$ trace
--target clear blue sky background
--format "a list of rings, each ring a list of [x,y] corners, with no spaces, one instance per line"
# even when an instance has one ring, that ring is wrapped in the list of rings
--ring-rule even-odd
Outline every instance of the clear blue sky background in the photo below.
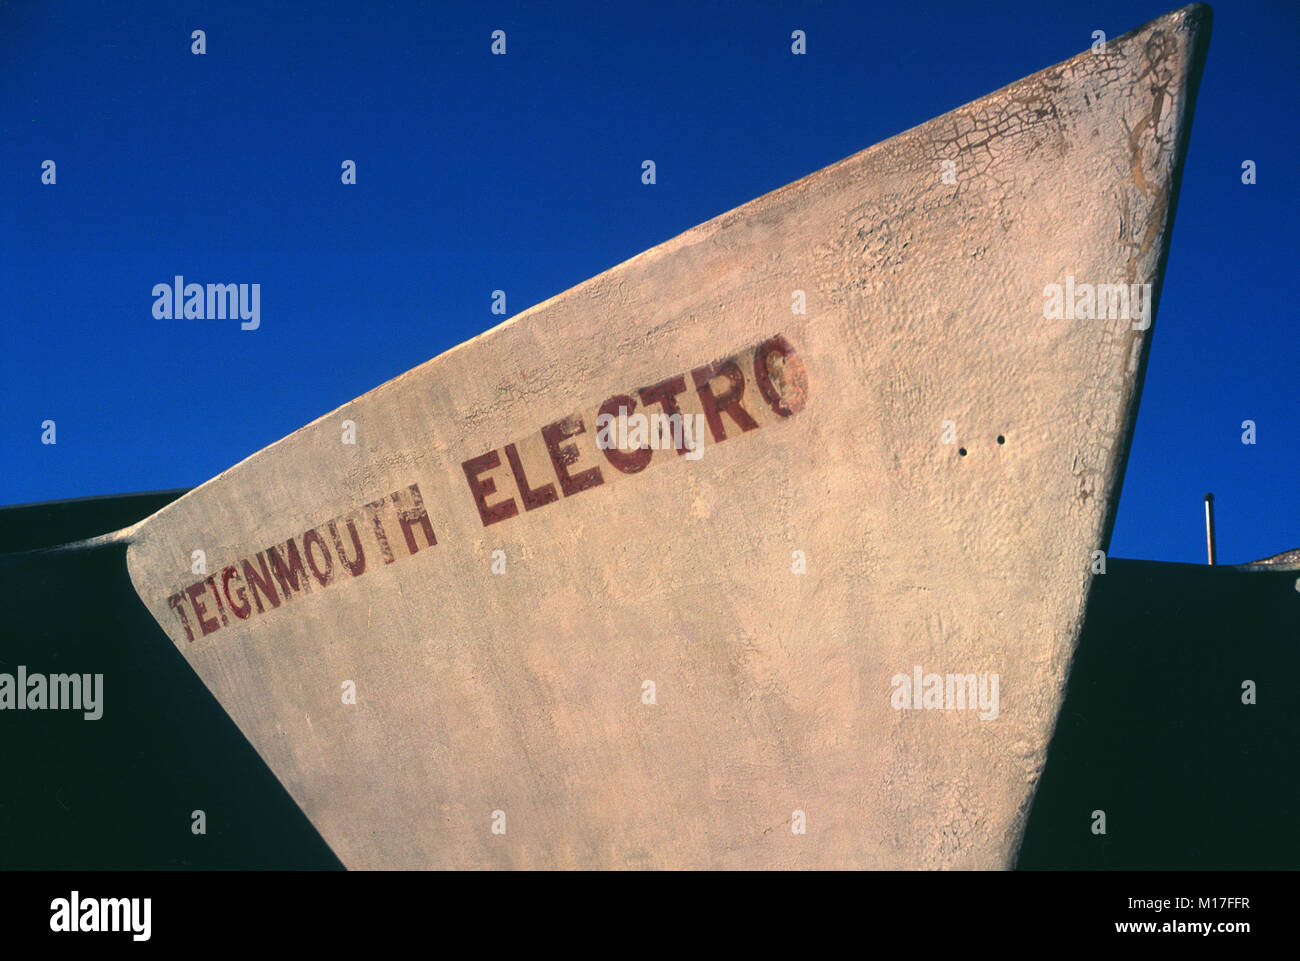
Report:
[[[764,3],[125,3],[9,2],[0,7],[0,228],[3,232],[0,504],[195,485],[333,408],[494,325],[489,292],[504,288],[512,315],[700,222],[1088,47],[1095,28],[1113,37],[1169,10],[1172,0],[951,3],[772,2]],[[1164,292],[1112,554],[1168,560],[1203,560],[1202,493],[1217,493],[1221,560],[1237,563],[1300,545],[1300,335],[1297,331],[1297,123],[1300,4],[1283,1],[1218,3]],[[197,282],[261,282],[262,329],[249,334],[230,321],[155,321],[150,288],[179,272]],[[508,56],[489,56],[492,29],[507,30]],[[792,29],[807,30],[808,56],[789,54]],[[57,420],[58,446],[39,444],[40,422]],[[340,184],[341,160],[358,162],[358,185]],[[658,185],[640,184],[640,162],[657,160]],[[207,30],[207,55],[190,54],[192,29]],[[42,160],[57,161],[58,185],[40,184]],[[1242,160],[1258,162],[1258,185],[1241,185]],[[1257,445],[1240,443],[1242,420],[1258,423]]]

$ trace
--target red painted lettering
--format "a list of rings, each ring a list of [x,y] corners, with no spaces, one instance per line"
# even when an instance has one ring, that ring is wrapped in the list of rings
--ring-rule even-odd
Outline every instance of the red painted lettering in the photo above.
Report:
[[[355,554],[355,560],[349,560],[344,550],[342,541],[336,527],[336,521],[331,520],[328,526],[337,554],[341,562],[354,578],[365,572],[366,567],[365,556],[355,524],[351,519],[347,521],[347,529],[352,541]]]
[[[214,618],[205,617],[206,607],[200,599],[200,595],[204,594],[208,586],[201,580],[190,586],[186,591],[202,632],[205,636],[218,630],[220,626],[219,622]]]
[[[761,344],[755,352],[754,363],[755,376],[760,392],[773,411],[784,418],[801,410],[806,402],[808,386],[806,372],[801,360],[796,356],[792,347],[782,335],[778,335]]]
[[[260,551],[256,556],[261,569],[260,576],[247,559],[242,562],[244,580],[250,587],[259,614],[265,610],[262,601],[262,594],[270,601],[273,608],[278,608],[280,601],[272,582],[272,575],[268,568],[266,559]]]
[[[291,537],[284,545],[288,560],[287,564],[276,547],[267,548],[266,553],[272,571],[280,587],[281,594],[287,600],[292,598],[294,592],[310,592],[310,580],[304,567],[297,545]]]
[[[305,556],[306,562],[312,573],[322,587],[327,586],[332,579],[333,567],[333,560],[321,536],[314,528],[304,533],[303,538],[303,552]],[[325,566],[323,573],[313,556],[312,551],[313,546],[319,547]]]
[[[650,462],[653,452],[648,444],[644,444],[634,451],[624,451],[615,444],[601,448],[608,461],[619,471],[626,474],[633,474],[645,469]],[[606,416],[614,418],[609,429],[614,432],[620,423],[625,425],[625,419],[635,411],[637,404],[636,400],[628,395],[615,395],[604,402],[598,413],[598,424]]]
[[[664,414],[680,425],[682,414],[676,400],[677,395],[684,393],[686,389],[684,376],[679,375],[638,391],[643,404],[658,403]],[[678,455],[684,455],[686,451],[684,439],[685,430],[676,431],[676,442],[674,446]]]
[[[413,529],[416,524],[420,525],[426,540],[426,546],[433,546],[437,543],[434,531],[424,505],[418,485],[412,484],[408,488],[412,501],[412,507],[404,508],[401,503],[400,492],[395,492],[391,496],[398,513],[399,521],[410,555],[414,555],[418,549]]]
[[[381,554],[385,564],[392,564],[395,559],[385,532],[379,513],[385,505],[385,500],[366,504],[366,509],[370,511],[377,540],[380,546]]]
[[[216,585],[214,576],[210,576],[206,578],[206,582],[216,600],[218,610],[221,620],[221,625],[226,626],[229,622],[225,610],[225,605],[222,599],[221,594]]]
[[[227,565],[222,574],[222,586],[231,610],[239,619],[247,619],[251,613],[251,603],[248,599],[246,592],[242,586],[237,587],[235,595],[233,598],[230,591],[230,582],[232,578],[239,579],[239,574],[235,567]],[[239,604],[234,600],[238,596]]]
[[[561,445],[562,440],[585,433],[585,427],[580,417],[574,416],[548,425],[542,429],[542,435],[565,497],[604,483],[599,467],[593,467],[570,476],[568,468],[578,460],[580,454],[576,444]]]
[[[691,373],[706,418],[715,441],[721,442],[727,439],[720,412],[726,411],[743,432],[756,429],[759,425],[741,405],[745,382],[742,374],[736,362],[730,359],[697,368]],[[728,383],[727,391],[719,398],[713,393],[711,382],[718,377],[725,377]]]
[[[171,607],[178,615],[186,633],[187,640],[191,642],[195,639],[184,609],[181,605],[185,596],[184,591],[173,594],[168,598],[168,602]]]
[[[531,489],[516,449],[515,444],[507,444],[504,449],[509,464],[513,474],[526,510],[530,511],[558,500],[560,496],[556,493],[554,485],[549,483],[539,488]]]
[[[484,527],[518,515],[518,508],[513,498],[490,506],[486,502],[486,498],[497,491],[494,479],[479,477],[486,471],[496,468],[500,465],[500,457],[495,449],[484,454],[466,461],[462,465]]]

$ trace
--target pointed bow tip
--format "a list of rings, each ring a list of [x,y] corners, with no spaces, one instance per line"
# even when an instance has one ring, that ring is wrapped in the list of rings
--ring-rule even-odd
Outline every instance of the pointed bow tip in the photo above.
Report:
[[[1194,46],[1194,59],[1198,60],[1203,59],[1213,22],[1213,10],[1209,4],[1197,2],[1171,11],[1143,26],[1138,32],[1144,31],[1150,28],[1167,26],[1183,30],[1191,36]]]
[[[1203,59],[1207,48],[1213,22],[1213,11],[1209,4],[1197,2],[1170,11],[1143,24],[1124,35],[1126,37],[1145,34],[1157,30],[1173,30],[1188,36],[1192,63],[1198,67]]]

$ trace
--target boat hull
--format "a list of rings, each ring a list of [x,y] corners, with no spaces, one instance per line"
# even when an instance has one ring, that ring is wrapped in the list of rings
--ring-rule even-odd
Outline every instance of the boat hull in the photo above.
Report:
[[[1209,17],[1205,8],[1188,8],[927,123],[697,227],[536,307],[325,416],[173,503],[128,532],[127,569],[145,605],[344,864],[352,868],[1000,868],[1013,864],[1079,637],[1096,553],[1106,549],[1140,390]],[[1088,317],[1081,290],[1132,290],[1132,316]],[[634,416],[677,412],[682,438],[636,435]],[[612,411],[615,443],[599,427]]]

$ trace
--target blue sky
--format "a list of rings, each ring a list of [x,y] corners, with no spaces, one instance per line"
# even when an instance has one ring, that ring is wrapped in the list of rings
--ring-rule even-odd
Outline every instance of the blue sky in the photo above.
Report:
[[[9,3],[0,8],[0,226],[4,234],[0,504],[196,485],[329,410],[494,325],[489,292],[504,288],[511,315],[724,211],[1086,48],[1096,28],[1113,37],[1171,9],[1167,2],[1034,2],[982,4],[760,3],[419,4]],[[1204,556],[1201,495],[1216,492],[1221,561],[1241,562],[1300,545],[1300,336],[1290,283],[1296,272],[1300,4],[1219,3],[1191,141],[1166,283],[1111,554],[1198,563]],[[263,328],[249,334],[231,322],[155,320],[151,288],[179,273],[199,282],[260,282]],[[808,56],[789,55],[792,29],[807,31]],[[508,55],[489,56],[490,33],[506,30]],[[640,162],[657,160],[658,185],[640,185]],[[342,160],[357,161],[357,186],[339,184]],[[56,420],[58,445],[40,445],[40,423]],[[57,185],[40,184],[42,160],[57,161]],[[190,54],[193,29],[206,30],[207,54]],[[1242,160],[1257,162],[1258,184],[1241,184]],[[1258,443],[1241,444],[1241,422],[1255,420]]]

